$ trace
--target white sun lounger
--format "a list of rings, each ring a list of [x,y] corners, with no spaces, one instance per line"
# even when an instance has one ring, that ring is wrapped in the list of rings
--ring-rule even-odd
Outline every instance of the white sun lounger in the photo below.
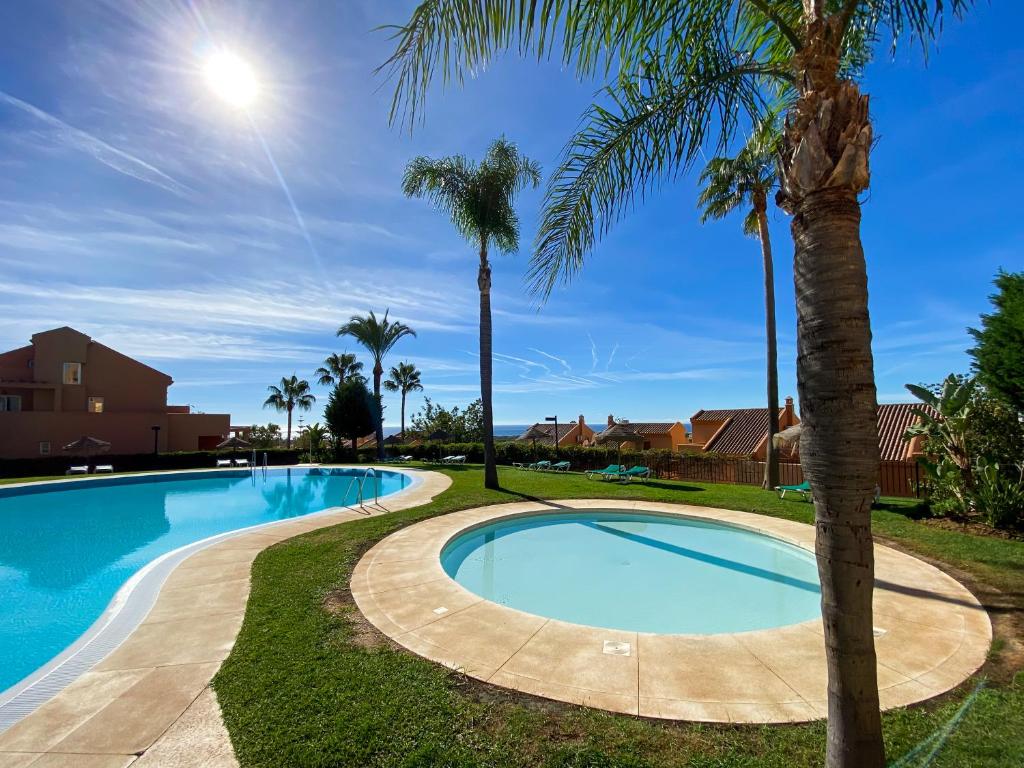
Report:
[[[234,465],[240,467],[248,467],[249,463],[248,459],[234,459]]]
[[[109,464],[104,464],[102,465],[96,465],[94,469],[94,473],[113,473],[113,466]]]
[[[89,469],[88,465],[73,465],[66,470],[66,475],[83,474],[89,474]]]
[[[216,459],[216,467],[220,468],[221,467],[232,467],[232,459]]]
[[[465,463],[466,457],[465,455],[452,455],[454,456],[449,456],[442,459],[442,463],[455,464],[461,464]]]

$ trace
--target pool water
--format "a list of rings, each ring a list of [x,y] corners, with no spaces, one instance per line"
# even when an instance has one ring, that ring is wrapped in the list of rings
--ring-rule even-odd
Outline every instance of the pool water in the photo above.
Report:
[[[365,471],[322,468],[282,468],[126,477],[0,489],[0,692],[30,674],[75,641],[102,613],[120,587],[138,570],[160,555],[214,535],[267,522],[296,517],[332,507],[357,504],[357,493],[352,477]],[[412,481],[402,473],[382,472],[376,481],[379,496],[399,491]],[[372,481],[366,480],[364,494],[372,497]]]
[[[713,634],[765,629],[798,623],[820,617],[820,589],[814,554],[777,539],[734,526],[682,517],[608,510],[523,516],[473,529],[453,539],[441,552],[442,565],[447,574],[468,590],[494,602],[529,613],[580,624],[620,630],[674,634]]]

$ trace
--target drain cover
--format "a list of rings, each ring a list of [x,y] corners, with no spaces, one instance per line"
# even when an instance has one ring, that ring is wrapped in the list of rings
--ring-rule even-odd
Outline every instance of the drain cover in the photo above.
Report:
[[[631,656],[631,647],[630,643],[621,641],[614,641],[606,640],[603,644],[603,653],[610,655]]]
[[[443,606],[433,609],[433,613],[437,614],[438,615],[442,615],[448,612],[449,609]]]

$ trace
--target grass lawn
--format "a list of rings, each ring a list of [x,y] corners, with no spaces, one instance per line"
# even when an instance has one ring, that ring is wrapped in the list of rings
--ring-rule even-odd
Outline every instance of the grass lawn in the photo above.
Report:
[[[479,467],[444,468],[454,485],[429,505],[336,526],[282,542],[259,555],[254,564],[251,596],[241,634],[214,682],[238,757],[244,766],[698,766],[706,768],[821,765],[824,752],[824,723],[792,726],[726,726],[662,722],[600,712],[523,696],[472,681],[385,642],[360,622],[347,587],[352,569],[363,552],[388,533],[421,519],[469,507],[531,498],[611,497],[679,502],[751,511],[806,522],[813,520],[811,504],[781,499],[755,487],[660,481],[626,486],[586,480],[580,475],[539,474],[500,468],[503,491],[484,491]],[[890,543],[952,566],[984,602],[997,607],[997,643],[986,671],[991,677],[931,766],[1024,766],[1024,674],[1021,670],[1019,620],[1024,611],[1024,542],[965,534],[915,522],[906,515],[913,502],[889,499],[874,516],[875,533]],[[971,682],[931,703],[888,713],[883,717],[890,760],[904,755],[948,722],[974,687]]]

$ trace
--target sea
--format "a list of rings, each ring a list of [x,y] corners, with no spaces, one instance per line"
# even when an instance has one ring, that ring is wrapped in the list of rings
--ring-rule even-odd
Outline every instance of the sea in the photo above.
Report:
[[[525,424],[494,424],[494,431],[495,437],[517,437],[525,432],[531,425]],[[401,430],[399,426],[385,426],[383,431],[386,437],[397,433]]]

